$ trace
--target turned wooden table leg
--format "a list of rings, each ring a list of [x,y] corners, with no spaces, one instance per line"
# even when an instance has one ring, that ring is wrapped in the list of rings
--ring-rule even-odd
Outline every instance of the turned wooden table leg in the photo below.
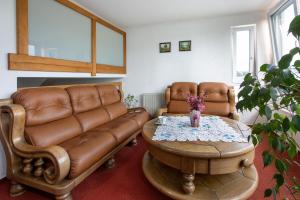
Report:
[[[115,165],[115,160],[113,156],[112,158],[111,158],[107,161],[105,165],[106,167],[106,168],[110,169],[114,167]]]
[[[11,197],[15,197],[23,194],[25,191],[24,187],[20,184],[14,181],[11,181],[10,191],[10,195]]]
[[[195,175],[191,174],[183,174],[183,182],[182,187],[185,193],[188,194],[193,194],[193,193],[195,190],[195,186],[193,182],[195,178]]]
[[[59,195],[55,196],[55,199],[58,200],[72,200],[72,198],[71,193],[65,193],[67,194]]]

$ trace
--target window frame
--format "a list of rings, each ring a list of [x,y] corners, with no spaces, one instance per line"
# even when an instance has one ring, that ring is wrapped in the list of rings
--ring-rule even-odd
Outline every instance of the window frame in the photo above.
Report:
[[[87,17],[91,19],[91,58],[90,62],[85,62],[68,60],[51,58],[47,57],[31,56],[28,53],[29,36],[28,27],[28,0],[16,0],[16,17],[17,25],[16,29],[17,33],[17,53],[8,53],[8,66],[9,70],[34,71],[61,72],[84,72],[91,73],[92,76],[96,76],[97,73],[118,74],[126,74],[126,32],[95,15],[74,3],[69,0],[53,0],[60,4],[69,8]],[[100,64],[96,63],[96,23],[102,24],[104,26],[122,35],[123,37],[123,67],[104,64]]]
[[[256,56],[257,58],[256,51],[257,44],[256,41],[256,24],[249,24],[247,25],[236,26],[232,26],[230,27],[231,35],[230,33],[231,41],[231,45],[232,65],[232,79],[233,83],[239,84],[243,82],[244,77],[240,77],[236,76],[236,51],[235,47],[236,41],[236,32],[240,31],[249,30],[249,56],[249,73],[254,74],[255,74],[256,70]]]
[[[299,0],[282,0],[273,8],[271,10],[268,14],[268,19],[270,32],[271,44],[272,42],[273,60],[274,64],[278,63],[278,60],[279,62],[281,56],[283,56],[282,54],[280,57],[278,50],[276,42],[276,37],[274,20],[273,18],[276,14],[281,12],[287,8],[291,5],[294,4],[294,7],[295,15],[299,15],[300,11],[299,13],[300,7]]]

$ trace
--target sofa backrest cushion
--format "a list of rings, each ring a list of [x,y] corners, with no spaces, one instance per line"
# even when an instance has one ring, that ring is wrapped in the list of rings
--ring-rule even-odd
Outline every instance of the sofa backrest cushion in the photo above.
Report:
[[[199,95],[204,97],[206,107],[203,113],[205,114],[209,114],[223,116],[228,116],[230,113],[230,106],[228,94],[229,90],[229,88],[225,83],[209,82],[204,82],[199,84]]]
[[[101,103],[98,92],[96,88],[92,86],[74,86],[66,88],[67,91],[70,96],[71,101],[73,109],[73,111],[75,114],[88,111],[96,108],[101,106]]]
[[[123,102],[119,102],[105,106],[105,108],[109,115],[111,120],[112,120],[123,115],[127,113],[127,109]]]
[[[60,88],[52,88],[37,88],[27,89],[21,90],[15,93],[12,97],[14,103],[19,104],[23,106],[26,112],[26,126],[31,126],[38,125],[57,120],[65,118],[72,115],[72,109],[69,97],[67,93],[64,89]]]
[[[99,93],[100,99],[102,103],[103,106],[109,115],[111,120],[112,120],[123,115],[127,113],[127,109],[123,102],[121,102],[121,94],[120,92],[115,86],[111,85],[97,85],[96,87]]]
[[[58,144],[64,141],[76,136],[80,134],[82,130],[78,121],[73,117],[72,113],[72,109],[68,93],[64,89],[60,88],[52,87],[46,88],[37,88],[27,89],[21,90],[15,93],[12,97],[14,103],[22,105],[24,108],[26,113],[25,132],[25,137],[28,142],[33,145],[42,146],[46,146]]]
[[[189,95],[193,95],[193,96],[197,95],[197,84],[192,82],[176,82],[172,84],[170,92],[171,94],[171,101],[173,100],[186,101],[186,100]]]
[[[110,119],[109,115],[102,106],[98,91],[95,86],[74,86],[66,88],[66,89],[70,96],[74,113],[74,114],[79,121],[83,131],[85,132],[96,127],[101,125],[109,121]]]
[[[101,101],[104,106],[119,102],[121,101],[121,96],[119,91],[115,86],[111,85],[97,85],[96,87],[99,93],[100,99]]]

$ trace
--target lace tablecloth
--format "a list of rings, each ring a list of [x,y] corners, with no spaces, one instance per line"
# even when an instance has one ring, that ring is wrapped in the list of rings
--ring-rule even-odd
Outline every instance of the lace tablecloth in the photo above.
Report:
[[[190,122],[190,118],[186,116],[171,116],[167,117],[165,125],[159,125],[156,130],[152,139],[152,140],[163,141],[209,141],[216,142],[214,141],[233,142],[248,142],[247,137],[248,136],[244,136],[236,131],[225,122],[219,117],[215,116],[202,116],[200,120],[200,127],[196,128],[191,127]]]

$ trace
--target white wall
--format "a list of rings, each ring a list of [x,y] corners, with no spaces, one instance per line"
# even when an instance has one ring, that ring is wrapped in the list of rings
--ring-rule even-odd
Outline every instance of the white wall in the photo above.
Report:
[[[138,95],[145,93],[163,92],[165,88],[173,82],[178,81],[192,81],[197,83],[207,81],[220,81],[232,85],[231,45],[230,36],[230,27],[239,25],[252,24],[257,24],[257,62],[258,66],[267,62],[271,62],[271,45],[269,37],[268,23],[266,14],[262,12],[206,19],[177,22],[135,27],[127,29],[127,54],[128,74],[124,81],[124,87],[126,92]],[[178,52],[178,40],[192,40],[192,51],[188,52]],[[172,42],[172,53],[159,53],[159,42]],[[250,122],[257,115],[251,114],[249,115],[242,115],[242,121]]]

